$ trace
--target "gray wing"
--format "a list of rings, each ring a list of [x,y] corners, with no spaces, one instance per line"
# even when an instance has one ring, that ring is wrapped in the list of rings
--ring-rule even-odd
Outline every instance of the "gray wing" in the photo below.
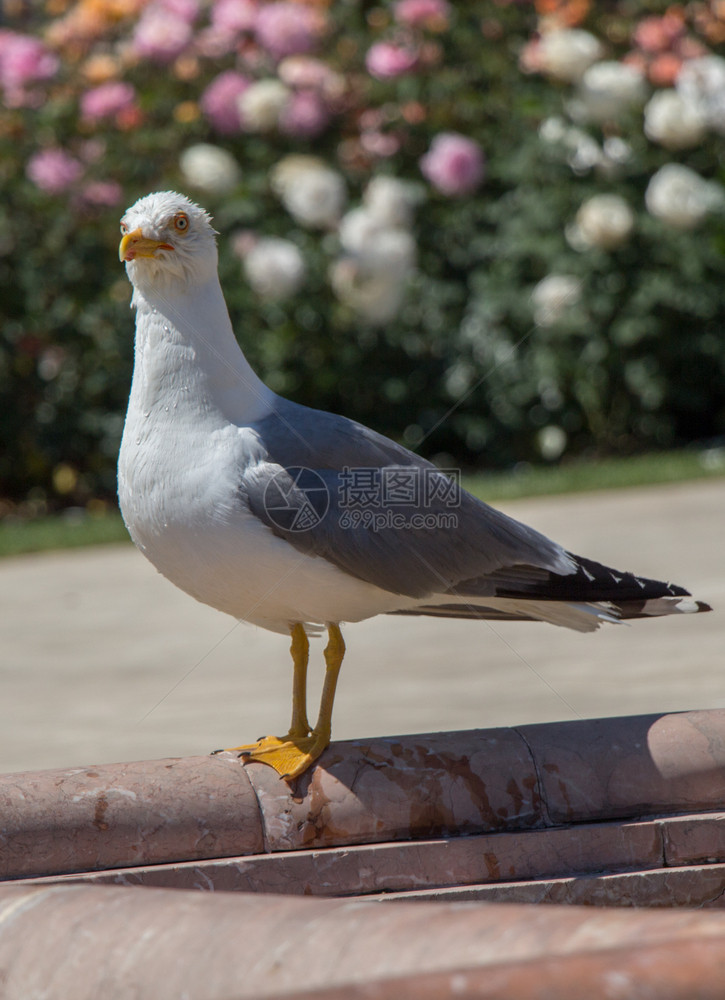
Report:
[[[307,407],[278,396],[275,405],[275,410],[267,417],[254,425],[254,429],[270,461],[285,467],[300,467],[340,470],[344,467],[377,467],[389,464],[404,466],[412,465],[433,467],[430,463],[384,436],[359,423],[345,417]]]
[[[561,547],[537,532],[491,508],[454,485],[432,465],[397,444],[351,420],[281,400],[279,410],[253,427],[266,459],[245,468],[240,485],[241,498],[272,531],[305,554],[322,557],[349,574],[393,593],[419,598],[457,588],[462,583],[479,594],[486,590],[489,576],[491,594],[507,576],[507,568],[526,566],[566,574],[574,572],[574,563]]]

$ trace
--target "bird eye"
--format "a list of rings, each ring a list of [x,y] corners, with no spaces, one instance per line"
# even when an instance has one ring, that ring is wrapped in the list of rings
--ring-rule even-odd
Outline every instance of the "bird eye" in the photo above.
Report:
[[[122,235],[124,235],[128,233],[128,225],[121,221],[120,226],[120,231]]]
[[[178,233],[182,233],[187,231],[189,227],[189,219],[186,213],[180,212],[174,218],[174,227]]]

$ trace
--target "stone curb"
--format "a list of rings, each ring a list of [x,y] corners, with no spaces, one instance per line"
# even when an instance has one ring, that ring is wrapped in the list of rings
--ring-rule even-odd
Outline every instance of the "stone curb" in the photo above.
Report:
[[[379,906],[346,900],[314,900],[265,895],[127,889],[107,886],[5,886],[0,887],[0,963],[4,999],[91,1000],[110,995],[119,1000],[226,1000],[307,995],[365,997],[365,984],[388,983],[388,992],[371,996],[392,996],[390,980],[403,980],[399,997],[461,997],[457,986],[471,985],[467,995],[520,997],[613,996],[612,992],[572,992],[578,975],[586,982],[612,983],[620,960],[654,984],[667,984],[663,974],[670,969],[689,985],[690,993],[652,993],[646,995],[699,997],[712,995],[713,976],[722,990],[725,914],[717,912],[609,910],[596,908],[461,904]],[[643,997],[636,980],[616,976],[618,998]],[[448,992],[413,991],[414,986],[436,976],[449,984]],[[517,987],[485,993],[489,976]],[[677,955],[703,963],[676,968]],[[547,981],[566,986],[566,992],[547,991]],[[536,971],[545,976],[536,991]],[[484,992],[473,992],[476,982],[483,983]],[[658,972],[657,962],[671,955]]]
[[[0,878],[23,878],[289,852],[439,838],[538,831],[573,823],[589,824],[721,809],[725,798],[725,709],[687,713],[546,724],[527,727],[333,743],[316,766],[291,787],[263,764],[244,767],[234,754],[0,775]],[[711,857],[713,837],[720,844],[722,824],[701,821],[690,823],[689,840],[700,838],[696,857]],[[652,863],[663,864],[662,830],[638,830],[647,843],[636,848],[637,858],[649,850]],[[633,850],[634,829],[628,830],[630,848],[621,842],[622,828],[608,824],[605,838],[609,852]],[[666,834],[672,859],[685,827],[672,825]],[[493,858],[490,864],[505,872],[516,850],[512,851]],[[596,847],[595,830],[579,850],[585,854],[605,849],[603,841]],[[688,847],[678,862],[684,865],[695,858]]]

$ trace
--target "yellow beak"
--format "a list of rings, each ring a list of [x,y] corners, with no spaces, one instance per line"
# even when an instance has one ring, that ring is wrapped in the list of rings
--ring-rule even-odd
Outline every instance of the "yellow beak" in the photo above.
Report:
[[[173,251],[174,247],[167,243],[145,237],[138,227],[135,231],[124,234],[119,247],[119,259],[123,262],[132,260],[138,257],[154,258],[158,250],[166,250]]]

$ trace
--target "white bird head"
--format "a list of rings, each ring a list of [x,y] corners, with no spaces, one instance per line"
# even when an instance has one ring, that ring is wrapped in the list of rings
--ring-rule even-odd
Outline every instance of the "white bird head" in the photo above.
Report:
[[[143,291],[162,285],[168,290],[179,283],[186,288],[207,281],[216,273],[217,265],[216,233],[212,226],[209,214],[186,197],[175,192],[166,191],[150,194],[140,199],[126,211],[121,220],[122,238],[119,249],[119,259],[125,263],[130,281],[138,290]]]

